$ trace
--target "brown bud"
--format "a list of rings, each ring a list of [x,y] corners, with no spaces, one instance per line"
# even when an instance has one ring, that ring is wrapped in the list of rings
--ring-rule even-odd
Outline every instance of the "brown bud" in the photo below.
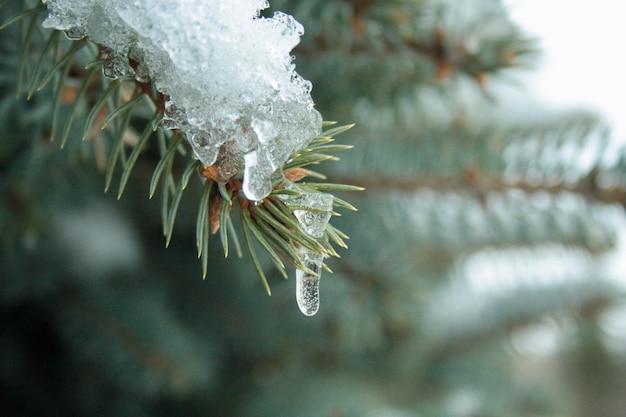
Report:
[[[444,60],[437,61],[436,75],[437,79],[441,81],[446,81],[452,78],[454,72],[454,68],[452,64],[448,61]]]
[[[302,179],[310,174],[310,171],[300,167],[295,167],[284,172],[285,178],[292,182],[296,182]]]
[[[222,195],[218,193],[213,195],[210,202],[209,211],[209,216],[210,230],[211,234],[216,234],[220,227],[220,216],[223,199]]]
[[[219,174],[218,169],[216,164],[212,164],[214,165],[206,166],[202,166],[199,168],[199,172],[202,177],[205,178],[213,180],[218,180],[219,176]]]

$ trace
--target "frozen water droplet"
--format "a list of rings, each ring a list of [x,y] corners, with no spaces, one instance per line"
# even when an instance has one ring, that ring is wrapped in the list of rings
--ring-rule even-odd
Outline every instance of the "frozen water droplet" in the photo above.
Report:
[[[246,125],[241,128],[241,133],[236,135],[234,139],[236,148],[243,153],[247,153],[252,151],[258,148],[259,144],[259,139],[255,131],[251,127]]]
[[[174,129],[181,128],[183,123],[186,119],[186,113],[184,109],[175,105],[170,101],[166,101],[165,108],[161,122],[161,126],[165,129]]]
[[[257,137],[259,142],[264,145],[269,149],[272,149],[271,143],[277,135],[275,125],[272,121],[264,119],[256,119],[256,118],[252,120],[251,125],[250,125]]]
[[[288,205],[292,205],[310,207],[310,210],[304,209],[300,209],[294,210],[294,214],[298,220],[303,231],[312,237],[319,238],[323,237],[326,226],[330,218],[334,199],[332,194],[325,193],[305,193],[289,200]]]
[[[87,33],[84,28],[80,27],[73,27],[71,28],[64,31],[64,32],[67,38],[71,40],[76,40],[81,39],[87,36]]]
[[[200,161],[206,166],[212,165],[216,161],[219,151],[219,144],[216,144],[212,134],[206,131],[196,131],[194,132],[188,132],[187,135],[188,140],[192,146],[193,151]]]
[[[290,15],[279,11],[275,12],[272,18],[274,24],[278,27],[282,29],[282,34],[284,38],[291,37],[300,41],[296,38],[298,38],[304,34],[304,27],[298,22]]]
[[[321,255],[314,254],[305,249],[301,249],[300,255],[303,263],[312,273],[300,270],[296,270],[296,298],[300,311],[307,316],[315,315],[318,311],[320,302],[319,287],[323,259]]]
[[[142,50],[136,47],[137,46],[132,46],[129,51],[128,55],[129,61],[134,70],[135,74],[135,80],[141,83],[148,83],[150,80],[149,69],[145,61],[145,57]]]
[[[245,154],[244,159],[243,190],[246,198],[255,201],[261,200],[271,192],[271,177],[274,171],[270,163],[267,159],[267,155],[259,150],[256,150]]]
[[[127,61],[127,57],[120,55],[109,49],[103,48],[103,56],[104,60],[103,65],[103,73],[107,78],[111,79],[115,79],[131,75],[134,75],[134,70],[130,66]]]
[[[169,130],[177,129],[178,125],[173,119],[169,118],[164,114],[163,117],[160,122],[160,126],[164,129]]]

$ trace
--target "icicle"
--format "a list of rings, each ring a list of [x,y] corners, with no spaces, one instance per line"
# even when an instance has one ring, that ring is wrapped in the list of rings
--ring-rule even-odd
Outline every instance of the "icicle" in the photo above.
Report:
[[[319,284],[323,259],[321,255],[316,255],[305,249],[301,249],[300,255],[303,263],[312,273],[306,272],[302,270],[296,270],[296,299],[301,312],[307,316],[311,316],[316,314],[319,308],[320,299],[319,298]]]
[[[324,232],[330,218],[333,205],[333,195],[325,193],[319,193],[303,192],[301,196],[285,198],[287,205],[303,207],[293,211],[298,220],[301,229],[310,236],[317,239],[324,239]],[[323,255],[313,253],[304,247],[300,247],[299,252],[300,258],[307,271],[296,269],[296,299],[299,307],[303,314],[310,316],[316,314],[319,308],[319,285],[323,261]],[[309,206],[311,210],[305,208]]]

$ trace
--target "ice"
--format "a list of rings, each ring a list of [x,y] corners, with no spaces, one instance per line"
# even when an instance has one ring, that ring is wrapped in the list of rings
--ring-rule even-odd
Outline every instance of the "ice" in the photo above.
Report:
[[[187,132],[187,138],[191,145],[197,158],[205,165],[211,165],[216,161],[219,151],[219,143],[214,139],[211,131],[190,129]]]
[[[322,238],[326,227],[331,216],[331,212],[333,204],[333,195],[326,193],[303,193],[301,196],[295,197],[289,201],[288,205],[307,207],[307,208],[294,210],[294,214],[298,220],[301,228],[309,235],[316,238]]]
[[[290,195],[281,197],[288,207],[293,208],[293,212],[297,219],[300,227],[307,235],[317,239],[323,239],[325,235],[325,230],[331,215],[334,197],[330,194],[318,192],[309,192],[294,184],[290,184],[287,188],[302,193],[298,195]],[[323,255],[314,253],[302,245],[299,249],[299,256],[302,263],[308,271],[296,269],[296,299],[299,307],[303,314],[310,316],[315,315],[319,308],[319,285],[323,261]]]
[[[231,176],[243,172],[244,193],[250,200],[259,200],[270,194],[273,175],[294,152],[302,148],[321,131],[322,117],[315,109],[310,93],[312,84],[296,73],[291,51],[299,42],[305,29],[289,14],[276,12],[272,18],[259,17],[260,10],[270,6],[266,0],[110,0],[104,3],[93,0],[43,0],[50,12],[43,26],[62,30],[72,37],[86,36],[106,48],[105,69],[107,77],[133,77],[140,82],[152,81],[166,99],[166,110],[161,124],[162,128],[179,129],[184,133],[199,160],[205,165],[227,161],[230,167],[223,169]]]
[[[303,263],[310,271],[309,273],[302,270],[296,270],[296,298],[298,306],[302,313],[307,316],[311,316],[316,314],[319,308],[320,301],[319,292],[319,286],[323,259],[321,255],[314,254],[304,248],[300,248],[300,256]]]
[[[246,197],[252,200],[260,200],[266,196],[271,192],[271,177],[274,171],[269,161],[269,157],[262,150],[258,149],[245,154],[244,159],[244,175],[243,190]]]

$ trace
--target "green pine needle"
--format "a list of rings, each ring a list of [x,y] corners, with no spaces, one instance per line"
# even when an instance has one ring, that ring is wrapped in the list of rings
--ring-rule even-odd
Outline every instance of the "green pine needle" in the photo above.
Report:
[[[204,249],[204,242],[208,240],[210,232],[209,217],[209,202],[214,182],[210,180],[206,180],[204,184],[202,193],[200,198],[200,202],[196,224],[196,242],[198,253],[198,258],[199,258],[206,253]],[[206,276],[206,272],[204,272],[203,276]]]
[[[90,85],[93,79],[97,73],[98,67],[92,67],[87,74],[83,81],[72,106],[70,110],[69,115],[66,121],[64,130],[62,135],[60,147],[64,148],[71,131],[74,121],[79,112],[79,106],[82,102],[86,92]]]
[[[0,31],[23,19],[29,16],[36,15],[41,11],[45,10],[46,6],[42,4],[42,5],[26,10],[20,13],[5,20],[0,26]]]
[[[255,217],[254,221],[257,226],[272,245],[274,250],[284,258],[288,260],[294,267],[310,272],[301,262],[292,241],[286,241],[283,237],[278,234],[274,228],[262,220]]]
[[[176,216],[180,202],[183,196],[183,192],[189,183],[189,179],[196,170],[200,162],[194,159],[190,159],[181,177],[173,197],[172,198],[172,204],[171,204],[167,214],[167,223],[165,226],[165,247],[169,246],[174,230],[174,223],[176,220]]]
[[[109,83],[108,87],[101,93],[98,99],[91,109],[87,117],[82,136],[83,140],[86,138],[96,118],[100,111],[112,92],[113,92],[120,88],[120,82],[116,80]]]
[[[31,100],[30,99],[35,91],[37,86],[37,82],[43,67],[43,63],[45,59],[49,52],[51,52],[52,57],[56,57],[59,49],[61,36],[60,35],[60,31],[53,31],[48,40],[42,52],[35,68],[29,84],[27,99]]]
[[[218,183],[218,190],[222,197],[228,204],[232,206],[232,198],[229,192],[228,192],[224,183]]]
[[[264,237],[262,232],[258,229],[254,222],[250,218],[249,212],[244,210],[244,224],[242,224],[242,227],[250,231],[257,241],[268,255],[279,271],[283,276],[286,276],[285,267],[272,246],[268,242]]]
[[[129,178],[135,164],[139,156],[143,151],[147,144],[154,130],[153,127],[156,123],[156,116],[151,122],[146,125],[142,133],[129,158],[126,166],[123,171],[120,182],[117,199],[121,198]]]
[[[61,106],[62,92],[63,88],[69,77],[69,73],[70,67],[71,62],[67,62],[60,74],[55,85],[54,90],[52,95],[54,98],[52,110],[52,124],[50,141],[54,141],[56,135],[59,118],[59,114]]]
[[[355,124],[351,124],[347,125],[344,125],[327,130],[323,132],[320,136],[323,137],[333,137],[345,132],[355,126]]]
[[[168,212],[167,223],[165,227],[166,235],[166,247],[169,245],[173,231],[176,218],[183,192],[187,186],[192,173],[196,171],[200,161],[191,158],[182,175],[175,192]]]
[[[361,191],[365,190],[365,188],[358,186],[344,184],[322,183],[301,183],[300,185],[305,188],[313,189],[319,191],[341,191],[345,192],[356,191]]]
[[[229,215],[229,210],[232,203],[225,199],[223,199],[221,204],[220,213],[220,230],[219,228],[221,242],[224,252],[224,257],[228,257],[228,230],[230,225],[228,221]],[[221,186],[220,189],[221,192]]]
[[[138,102],[145,97],[143,93],[137,92],[130,100],[119,106],[114,109],[105,119],[101,127],[102,131],[117,117],[127,112],[132,113],[135,106],[140,103]]]
[[[37,91],[41,91],[50,81],[60,69],[72,63],[72,59],[76,53],[82,49],[86,45],[87,39],[81,39],[72,43],[69,49],[53,66],[45,75],[42,80],[39,84],[36,89]]]
[[[179,135],[175,135],[172,139],[172,141],[169,147],[163,156],[162,156],[153,173],[149,188],[149,198],[152,198],[155,192],[161,178],[163,174],[173,160],[176,151],[182,140],[182,137]]]
[[[112,148],[107,165],[105,177],[105,192],[108,192],[110,187],[117,162],[119,159],[125,166],[124,141],[124,136],[132,117],[132,113],[128,112],[121,124],[118,128],[115,136],[114,145]]]
[[[334,196],[333,202],[334,206],[347,209],[351,211],[358,211],[358,209],[354,206],[346,201],[336,196]]]
[[[240,210],[240,219],[242,226],[242,233],[247,247],[251,257],[253,265],[256,271],[267,294],[271,296],[271,289],[266,278],[261,265],[260,264],[250,236],[248,229],[245,225],[246,221],[246,217],[249,221],[249,213],[245,210]]]
[[[33,14],[29,23],[23,41],[22,55],[18,75],[18,79],[16,97],[20,97],[25,80],[28,79],[31,45],[35,32],[39,30],[38,19],[37,15]]]
[[[313,153],[309,153],[297,156],[292,159],[283,166],[283,170],[291,169],[297,167],[301,167],[312,164],[317,164],[324,161],[331,160],[337,161],[339,159],[337,157],[330,155],[321,154]]]
[[[332,225],[328,225],[326,228],[326,234],[329,238],[331,240],[341,247],[345,249],[349,248],[348,247],[344,240],[341,237],[337,231]]]
[[[235,246],[235,251],[239,259],[243,256],[241,246],[235,230],[230,216],[226,216],[226,221],[228,225],[228,230],[230,237],[230,238],[233,243],[234,248]]]

